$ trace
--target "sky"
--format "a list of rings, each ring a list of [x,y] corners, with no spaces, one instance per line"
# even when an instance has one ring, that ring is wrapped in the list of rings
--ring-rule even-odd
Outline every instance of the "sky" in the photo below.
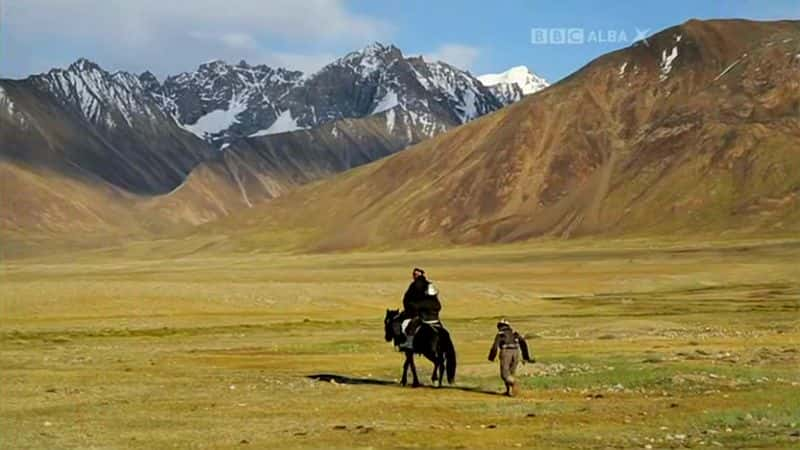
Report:
[[[220,59],[233,63],[241,61],[312,72],[341,56],[375,41],[398,46],[405,54],[443,60],[477,75],[502,71],[521,64],[552,82],[563,78],[600,55],[630,45],[635,39],[694,18],[744,18],[760,20],[800,19],[800,0],[749,0],[591,1],[587,0],[529,1],[387,0],[381,1],[311,0],[0,0],[0,78],[19,78],[67,65],[84,56],[110,71],[123,70],[138,73],[149,69],[159,78],[193,69],[205,61]]]

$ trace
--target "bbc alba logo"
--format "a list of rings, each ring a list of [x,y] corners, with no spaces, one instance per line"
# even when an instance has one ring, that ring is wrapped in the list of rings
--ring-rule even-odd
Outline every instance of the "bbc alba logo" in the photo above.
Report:
[[[585,34],[583,28],[531,28],[531,42],[535,45],[559,45],[563,44],[578,45],[585,43]]]
[[[606,29],[588,30],[584,28],[531,28],[531,43],[534,45],[572,45],[595,44],[613,44],[634,42],[641,41],[648,46],[647,37],[650,29],[643,29],[635,28],[635,33],[631,33],[623,29]]]

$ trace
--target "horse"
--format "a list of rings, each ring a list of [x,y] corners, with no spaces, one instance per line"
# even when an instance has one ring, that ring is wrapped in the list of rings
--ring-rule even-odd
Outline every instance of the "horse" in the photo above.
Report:
[[[423,322],[413,339],[413,349],[407,349],[401,348],[405,355],[401,385],[405,386],[407,382],[407,370],[411,368],[413,379],[413,387],[421,386],[418,378],[414,361],[414,354],[421,354],[434,363],[433,373],[431,379],[433,383],[438,382],[438,386],[442,387],[442,380],[446,372],[448,384],[452,384],[455,378],[456,370],[456,357],[454,345],[447,330],[441,325],[435,327]],[[400,329],[395,320],[400,313],[399,310],[387,310],[384,321],[386,342],[394,341],[395,345],[399,346],[407,338]]]

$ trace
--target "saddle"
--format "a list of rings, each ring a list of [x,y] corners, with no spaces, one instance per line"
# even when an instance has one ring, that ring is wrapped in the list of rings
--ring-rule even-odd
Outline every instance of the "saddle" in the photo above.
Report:
[[[441,321],[437,318],[438,319],[425,320],[419,317],[416,318],[403,320],[402,326],[402,330],[404,335],[412,337],[416,334],[423,325],[427,325],[436,331],[442,327]]]
[[[407,319],[400,321],[395,321],[393,324],[393,330],[395,331],[396,341],[399,341],[399,337],[401,336],[405,337],[404,341],[397,343],[398,347],[401,349],[412,349],[414,337],[423,325],[429,326],[434,332],[438,332],[443,326],[439,319],[427,320],[422,320],[419,316],[412,319]]]

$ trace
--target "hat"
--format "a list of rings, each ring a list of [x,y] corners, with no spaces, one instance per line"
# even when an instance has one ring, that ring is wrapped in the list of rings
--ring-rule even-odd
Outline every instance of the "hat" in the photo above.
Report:
[[[425,274],[425,271],[422,269],[418,267],[415,267],[412,272],[420,272],[421,274]]]
[[[510,323],[504,318],[497,322],[497,327],[500,328],[506,327],[510,327]]]

